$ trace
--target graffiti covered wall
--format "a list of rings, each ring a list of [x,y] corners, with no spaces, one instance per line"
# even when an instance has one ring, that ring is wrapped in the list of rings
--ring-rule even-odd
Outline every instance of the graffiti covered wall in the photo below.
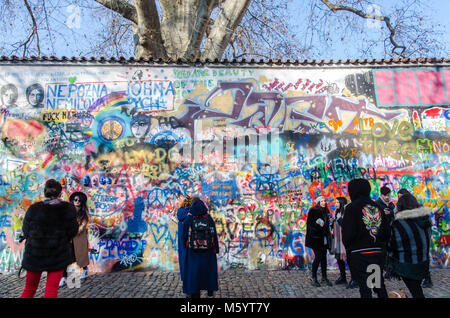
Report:
[[[91,255],[90,271],[178,270],[176,203],[180,195],[198,195],[205,199],[216,222],[221,246],[219,265],[221,269],[278,269],[303,268],[310,264],[312,252],[304,246],[307,212],[318,195],[326,197],[332,212],[336,196],[347,196],[347,184],[353,177],[367,178],[372,185],[372,198],[377,199],[380,186],[387,185],[393,189],[393,197],[403,187],[413,192],[421,202],[433,209],[432,265],[447,267],[449,262],[450,226],[449,208],[450,188],[448,173],[450,105],[450,65],[384,67],[227,67],[219,65],[194,66],[114,65],[46,64],[42,62],[0,65],[1,129],[0,164],[0,273],[15,273],[20,266],[24,244],[18,242],[24,214],[31,203],[43,199],[43,185],[48,178],[60,180],[64,187],[65,200],[74,190],[88,193],[91,220],[89,235],[91,247],[99,252]],[[329,256],[330,266],[335,266],[334,256]]]

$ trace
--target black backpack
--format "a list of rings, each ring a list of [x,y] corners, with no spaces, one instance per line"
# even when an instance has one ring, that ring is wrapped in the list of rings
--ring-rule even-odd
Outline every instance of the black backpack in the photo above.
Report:
[[[204,252],[209,250],[214,247],[213,236],[214,238],[214,224],[212,223],[210,217],[209,219],[206,214],[201,216],[195,216],[191,222],[189,228],[188,245],[191,250],[198,252]]]

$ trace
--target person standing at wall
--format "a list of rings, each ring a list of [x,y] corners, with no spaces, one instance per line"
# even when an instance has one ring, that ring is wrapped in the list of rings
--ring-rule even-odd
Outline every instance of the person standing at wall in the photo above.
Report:
[[[182,233],[183,229],[183,223],[187,217],[189,212],[189,208],[192,203],[192,200],[190,196],[186,196],[185,198],[181,197],[179,198],[178,205],[177,215],[178,223],[178,255],[179,263],[180,277],[182,282],[184,279],[184,267],[185,263],[186,247],[183,241]]]
[[[395,218],[395,214],[394,212],[395,208],[395,204],[391,201],[390,193],[391,195],[391,190],[390,188],[386,186],[382,186],[380,189],[380,196],[375,202],[380,209],[383,210],[389,223],[389,225],[391,225]],[[385,259],[385,265],[384,263],[385,268],[389,268],[389,258],[386,252]],[[385,279],[390,279],[390,275],[389,272],[386,272],[385,277]]]
[[[314,260],[312,264],[312,286],[319,287],[321,286],[317,279],[317,273],[319,265],[321,266],[322,282],[326,283],[329,287],[333,285],[327,278],[327,249],[331,249],[330,215],[326,202],[324,197],[320,196],[315,200],[315,205],[309,209],[307,220],[307,228],[305,241],[305,245],[313,250],[314,254]]]
[[[72,261],[71,246],[70,242],[76,235],[78,231],[78,225],[75,207],[71,204],[60,199],[62,188],[61,184],[54,179],[50,179],[45,184],[44,192],[45,200],[32,204],[27,211],[24,218],[22,230],[24,239],[26,240],[22,263],[22,268],[26,270],[26,283],[21,298],[33,298],[39,285],[42,272],[47,272],[47,279],[44,298],[57,298],[58,290],[58,284],[62,276],[63,272]]]
[[[89,247],[88,234],[89,214],[87,204],[87,197],[85,193],[79,192],[75,192],[69,197],[69,201],[74,205],[77,213],[77,221],[79,226],[77,235],[73,238],[73,242],[72,246],[73,252],[73,262],[76,262],[79,267],[83,269],[80,279],[84,279],[87,275],[87,271],[89,262]],[[67,276],[67,270],[64,270],[63,277],[60,282],[60,288],[66,282]]]
[[[388,245],[389,255],[391,259],[391,267],[394,276],[398,276],[402,279],[414,298],[425,298],[422,290],[421,281],[429,275],[429,258],[431,235],[431,221],[430,219],[431,209],[420,205],[416,198],[411,193],[406,193],[401,195],[397,203],[398,212],[392,225],[392,234]]]
[[[430,266],[431,258],[432,258],[430,254],[428,260],[428,265],[429,269],[424,279],[422,287],[425,288],[431,288],[433,285],[431,278]],[[403,188],[398,191],[398,200],[405,194],[412,196],[411,192],[404,188]],[[396,211],[398,211],[398,209],[396,206]],[[431,254],[431,250],[430,248],[430,252]]]
[[[345,206],[347,203],[347,199],[344,197],[337,197],[335,203],[335,209],[334,218],[332,224],[333,232],[334,236],[332,252],[335,256],[338,266],[340,274],[339,278],[335,283],[336,285],[343,284],[347,284],[346,275],[345,265],[346,257],[346,253],[345,248],[342,241],[342,228],[341,226],[343,218]]]
[[[211,216],[208,214],[208,210],[204,202],[198,198],[193,200],[189,210],[189,214],[183,223],[183,241],[186,245],[186,251],[183,284],[183,292],[191,298],[200,298],[200,290],[207,290],[209,297],[213,297],[214,291],[218,291],[218,278],[217,255],[219,252],[219,246],[215,223]]]
[[[371,187],[369,181],[362,179],[353,179],[348,184],[348,191],[351,201],[345,208],[344,216],[342,224],[342,235],[344,245],[349,256],[348,260],[350,269],[352,275],[358,283],[361,298],[372,298],[372,290],[368,283],[369,275],[376,274],[374,290],[380,298],[387,298],[387,292],[384,283],[384,278],[382,274],[384,262],[386,244],[389,238],[389,224],[383,211],[379,209],[375,203],[370,197]]]
[[[390,224],[394,221],[395,217],[394,212],[395,208],[395,204],[391,201],[390,193],[391,195],[391,189],[386,186],[384,186],[380,188],[380,195],[378,199],[375,202],[379,208],[383,210]]]
[[[345,260],[349,263],[349,255],[346,251],[345,247],[342,240],[342,224],[344,215],[345,207],[348,201],[345,197],[337,197],[335,203],[335,209],[334,224],[332,224],[333,232],[334,232],[333,249],[332,253],[335,255],[340,272],[340,277],[335,283],[336,285],[341,284],[346,284]],[[347,289],[352,289],[358,287],[356,280],[351,276],[351,280],[346,286]]]

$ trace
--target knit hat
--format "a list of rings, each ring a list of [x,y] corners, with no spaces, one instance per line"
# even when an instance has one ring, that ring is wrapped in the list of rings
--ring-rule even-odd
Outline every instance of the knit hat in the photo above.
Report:
[[[316,205],[317,204],[321,203],[319,202],[323,200],[326,201],[325,197],[321,196],[320,196],[316,198],[315,201]]]

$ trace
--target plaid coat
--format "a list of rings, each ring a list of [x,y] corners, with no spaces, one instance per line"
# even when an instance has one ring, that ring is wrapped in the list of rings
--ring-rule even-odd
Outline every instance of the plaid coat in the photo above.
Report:
[[[388,245],[389,256],[392,264],[392,269],[393,273],[399,276],[419,280],[425,278],[428,272],[431,235],[431,221],[429,216],[431,211],[427,206],[414,209],[401,211],[396,214],[391,230],[391,236]]]

